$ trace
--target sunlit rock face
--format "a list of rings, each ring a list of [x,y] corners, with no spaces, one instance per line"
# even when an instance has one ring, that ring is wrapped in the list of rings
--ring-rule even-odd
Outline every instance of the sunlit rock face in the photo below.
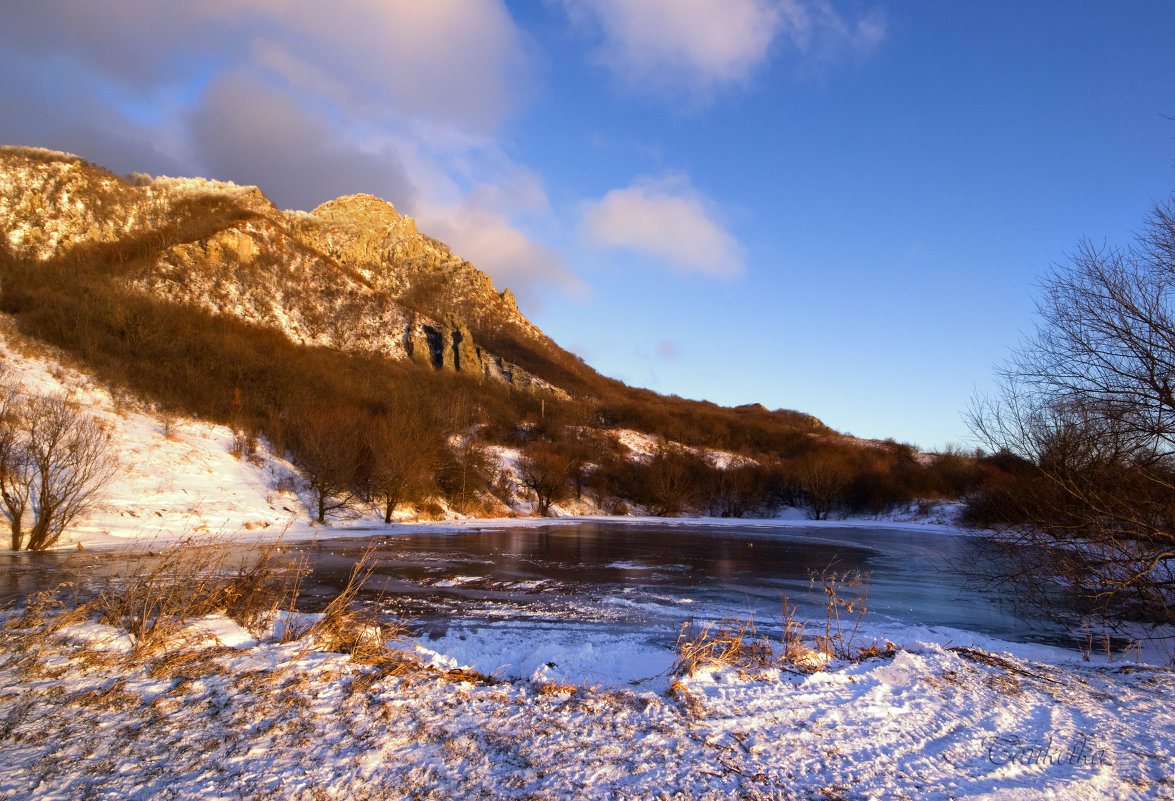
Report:
[[[30,148],[0,148],[0,223],[8,252],[20,259],[83,258],[87,248],[112,245],[133,253],[116,279],[136,289],[278,329],[295,342],[409,359],[434,368],[481,376],[522,387],[564,392],[478,344],[476,330],[494,330],[498,341],[524,341],[558,351],[557,347],[520,313],[510,290],[496,291],[491,278],[437,240],[420,233],[413,218],[400,214],[390,202],[365,194],[346,196],[320,205],[311,212],[278,210],[258,188],[199,178],[120,177],[69,154]]]

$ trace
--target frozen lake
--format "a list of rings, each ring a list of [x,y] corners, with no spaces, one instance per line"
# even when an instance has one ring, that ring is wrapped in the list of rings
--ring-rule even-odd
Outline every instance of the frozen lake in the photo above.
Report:
[[[822,585],[810,586],[813,573],[857,571],[867,578],[867,587],[841,589],[843,599],[867,595],[862,638],[906,635],[913,631],[957,644],[968,644],[973,633],[994,640],[1076,647],[1072,637],[1055,624],[1019,617],[992,592],[966,579],[965,572],[980,565],[985,556],[978,538],[895,528],[827,527],[584,522],[571,524],[335,540],[292,548],[306,555],[314,572],[306,592],[325,600],[345,582],[356,559],[371,546],[374,570],[362,598],[386,613],[414,621],[422,643],[465,663],[493,658],[483,651],[515,646],[495,668],[527,661],[516,652],[528,642],[564,651],[576,642],[625,643],[640,650],[668,651],[685,621],[753,617],[760,631],[774,636],[780,631],[784,597],[813,634],[825,624],[826,606]],[[516,666],[505,673],[525,675],[531,667]]]
[[[373,572],[358,598],[381,615],[409,621],[421,645],[458,664],[509,677],[537,677],[622,683],[662,672],[672,660],[671,649],[684,622],[752,617],[759,631],[775,638],[781,632],[785,597],[810,634],[823,633],[827,607],[822,586],[812,576],[856,572],[866,577],[866,587],[840,587],[842,599],[866,598],[858,646],[876,639],[921,640],[960,645],[1011,643],[1079,648],[1082,644],[1057,624],[1018,616],[998,595],[966,577],[986,560],[981,539],[950,532],[863,525],[710,524],[684,521],[646,522],[579,521],[509,527],[468,528],[446,533],[355,532],[354,536],[282,546],[288,560],[304,559],[312,571],[304,583],[299,609],[318,610],[346,583],[354,563],[369,549]],[[107,551],[90,553],[7,554],[0,570],[0,598],[20,597],[67,579],[80,581],[117,574],[131,553]]]

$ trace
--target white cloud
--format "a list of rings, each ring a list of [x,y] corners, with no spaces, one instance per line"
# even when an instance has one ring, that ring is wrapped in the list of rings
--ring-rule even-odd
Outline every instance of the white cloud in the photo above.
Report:
[[[794,47],[808,56],[812,63],[819,64],[854,55],[866,55],[875,49],[886,37],[885,16],[877,9],[854,19],[847,19],[837,11],[829,0],[782,0],[780,7],[783,17],[783,31]]]
[[[727,278],[740,276],[745,268],[745,247],[726,230],[709,209],[710,205],[683,177],[677,176],[660,180],[642,179],[627,188],[610,190],[601,200],[586,205],[582,225],[590,238],[600,245],[630,250],[659,260],[675,271]]]
[[[391,108],[396,114],[489,131],[516,107],[525,76],[527,42],[500,0],[336,0],[330,3],[313,0],[205,0],[193,14],[206,14],[214,20],[245,25],[269,42],[260,52],[274,54],[274,41],[284,42],[285,62],[283,76],[294,82],[295,88],[323,90],[321,75],[331,75],[331,100],[365,116],[379,117]],[[299,65],[292,60],[288,52],[298,52]]]
[[[345,0],[204,0],[200,2],[162,3],[157,0],[40,0],[4,9],[0,38],[12,47],[39,56],[55,51],[104,75],[121,86],[148,93],[168,84],[193,80],[212,65],[218,70],[265,69],[297,91],[316,92],[353,115],[376,119],[390,115],[403,119],[419,119],[488,132],[515,108],[526,84],[528,40],[511,18],[502,0]]]
[[[672,71],[684,71],[680,79],[715,84],[744,81],[763,59],[782,22],[780,10],[766,0],[570,0],[567,5],[575,12],[588,11],[600,25],[605,39],[606,56],[617,71],[637,80],[663,76]]]
[[[684,91],[695,97],[708,97],[714,90],[747,83],[768,59],[773,45],[782,38],[797,51],[821,60],[835,52],[871,50],[884,36],[884,23],[877,12],[852,23],[839,14],[828,0],[562,0],[572,20],[583,26],[594,22],[602,35],[601,60],[625,83],[635,89]]]
[[[469,260],[492,277],[497,289],[511,288],[522,306],[533,310],[539,303],[538,288],[547,287],[582,297],[591,295],[588,286],[569,270],[563,258],[554,250],[535,241],[516,226],[510,214],[489,201],[499,195],[496,189],[482,188],[456,204],[444,205],[420,204],[416,215],[421,227],[448,244],[456,253]]]

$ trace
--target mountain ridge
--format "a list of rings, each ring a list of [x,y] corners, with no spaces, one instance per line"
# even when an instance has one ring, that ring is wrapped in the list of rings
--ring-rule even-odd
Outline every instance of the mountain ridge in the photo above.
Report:
[[[560,349],[518,311],[512,293],[496,291],[491,278],[437,240],[419,233],[412,218],[400,215],[391,203],[370,195],[350,195],[326,202],[310,212],[278,210],[259,188],[206,179],[135,176],[123,179],[70,154],[26,148],[0,148],[0,225],[7,229],[7,244],[16,256],[46,260],[83,246],[116,242],[164,226],[182,204],[215,201],[233,206],[240,214],[188,241],[161,243],[155,258],[142,260],[128,280],[139,289],[281,330],[295,342],[368,352],[392,359],[412,358],[440,369],[474,372],[523,388],[565,394],[564,390],[477,345],[465,320],[472,318],[553,351]]]

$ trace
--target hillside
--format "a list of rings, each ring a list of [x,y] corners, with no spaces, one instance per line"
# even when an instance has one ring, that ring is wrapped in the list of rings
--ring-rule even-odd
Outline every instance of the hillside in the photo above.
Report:
[[[138,259],[123,278],[129,286],[178,303],[185,303],[279,330],[296,343],[371,353],[392,360],[410,358],[443,369],[483,374],[525,387],[535,380],[530,374],[475,345],[465,319],[523,341],[540,341],[542,351],[558,349],[519,313],[509,292],[497,293],[489,278],[440,243],[417,232],[413,219],[399,215],[390,203],[368,196],[341,197],[308,213],[278,211],[258,188],[208,180],[136,177],[132,183],[65,154],[24,149],[0,149],[0,221],[14,257],[44,262],[83,256],[96,246],[125,249],[133,245]]]
[[[957,494],[959,481],[896,443],[865,443],[835,434],[810,415],[752,405],[731,409],[635,389],[600,375],[548,338],[519,312],[511,292],[418,228],[389,202],[367,195],[344,196],[307,212],[278,210],[258,188],[196,178],[120,177],[75,156],[30,148],[0,148],[0,309],[23,335],[55,346],[116,392],[131,392],[153,408],[229,426],[251,450],[263,442],[279,458],[288,458],[317,499],[317,517],[382,497],[387,520],[398,506],[436,497],[442,507],[495,515],[519,510],[518,498],[528,494],[541,514],[571,501],[608,511],[635,509],[665,515],[702,512],[736,516],[803,504],[818,518],[839,507],[877,512],[919,497]],[[511,453],[510,470],[495,457]]]

